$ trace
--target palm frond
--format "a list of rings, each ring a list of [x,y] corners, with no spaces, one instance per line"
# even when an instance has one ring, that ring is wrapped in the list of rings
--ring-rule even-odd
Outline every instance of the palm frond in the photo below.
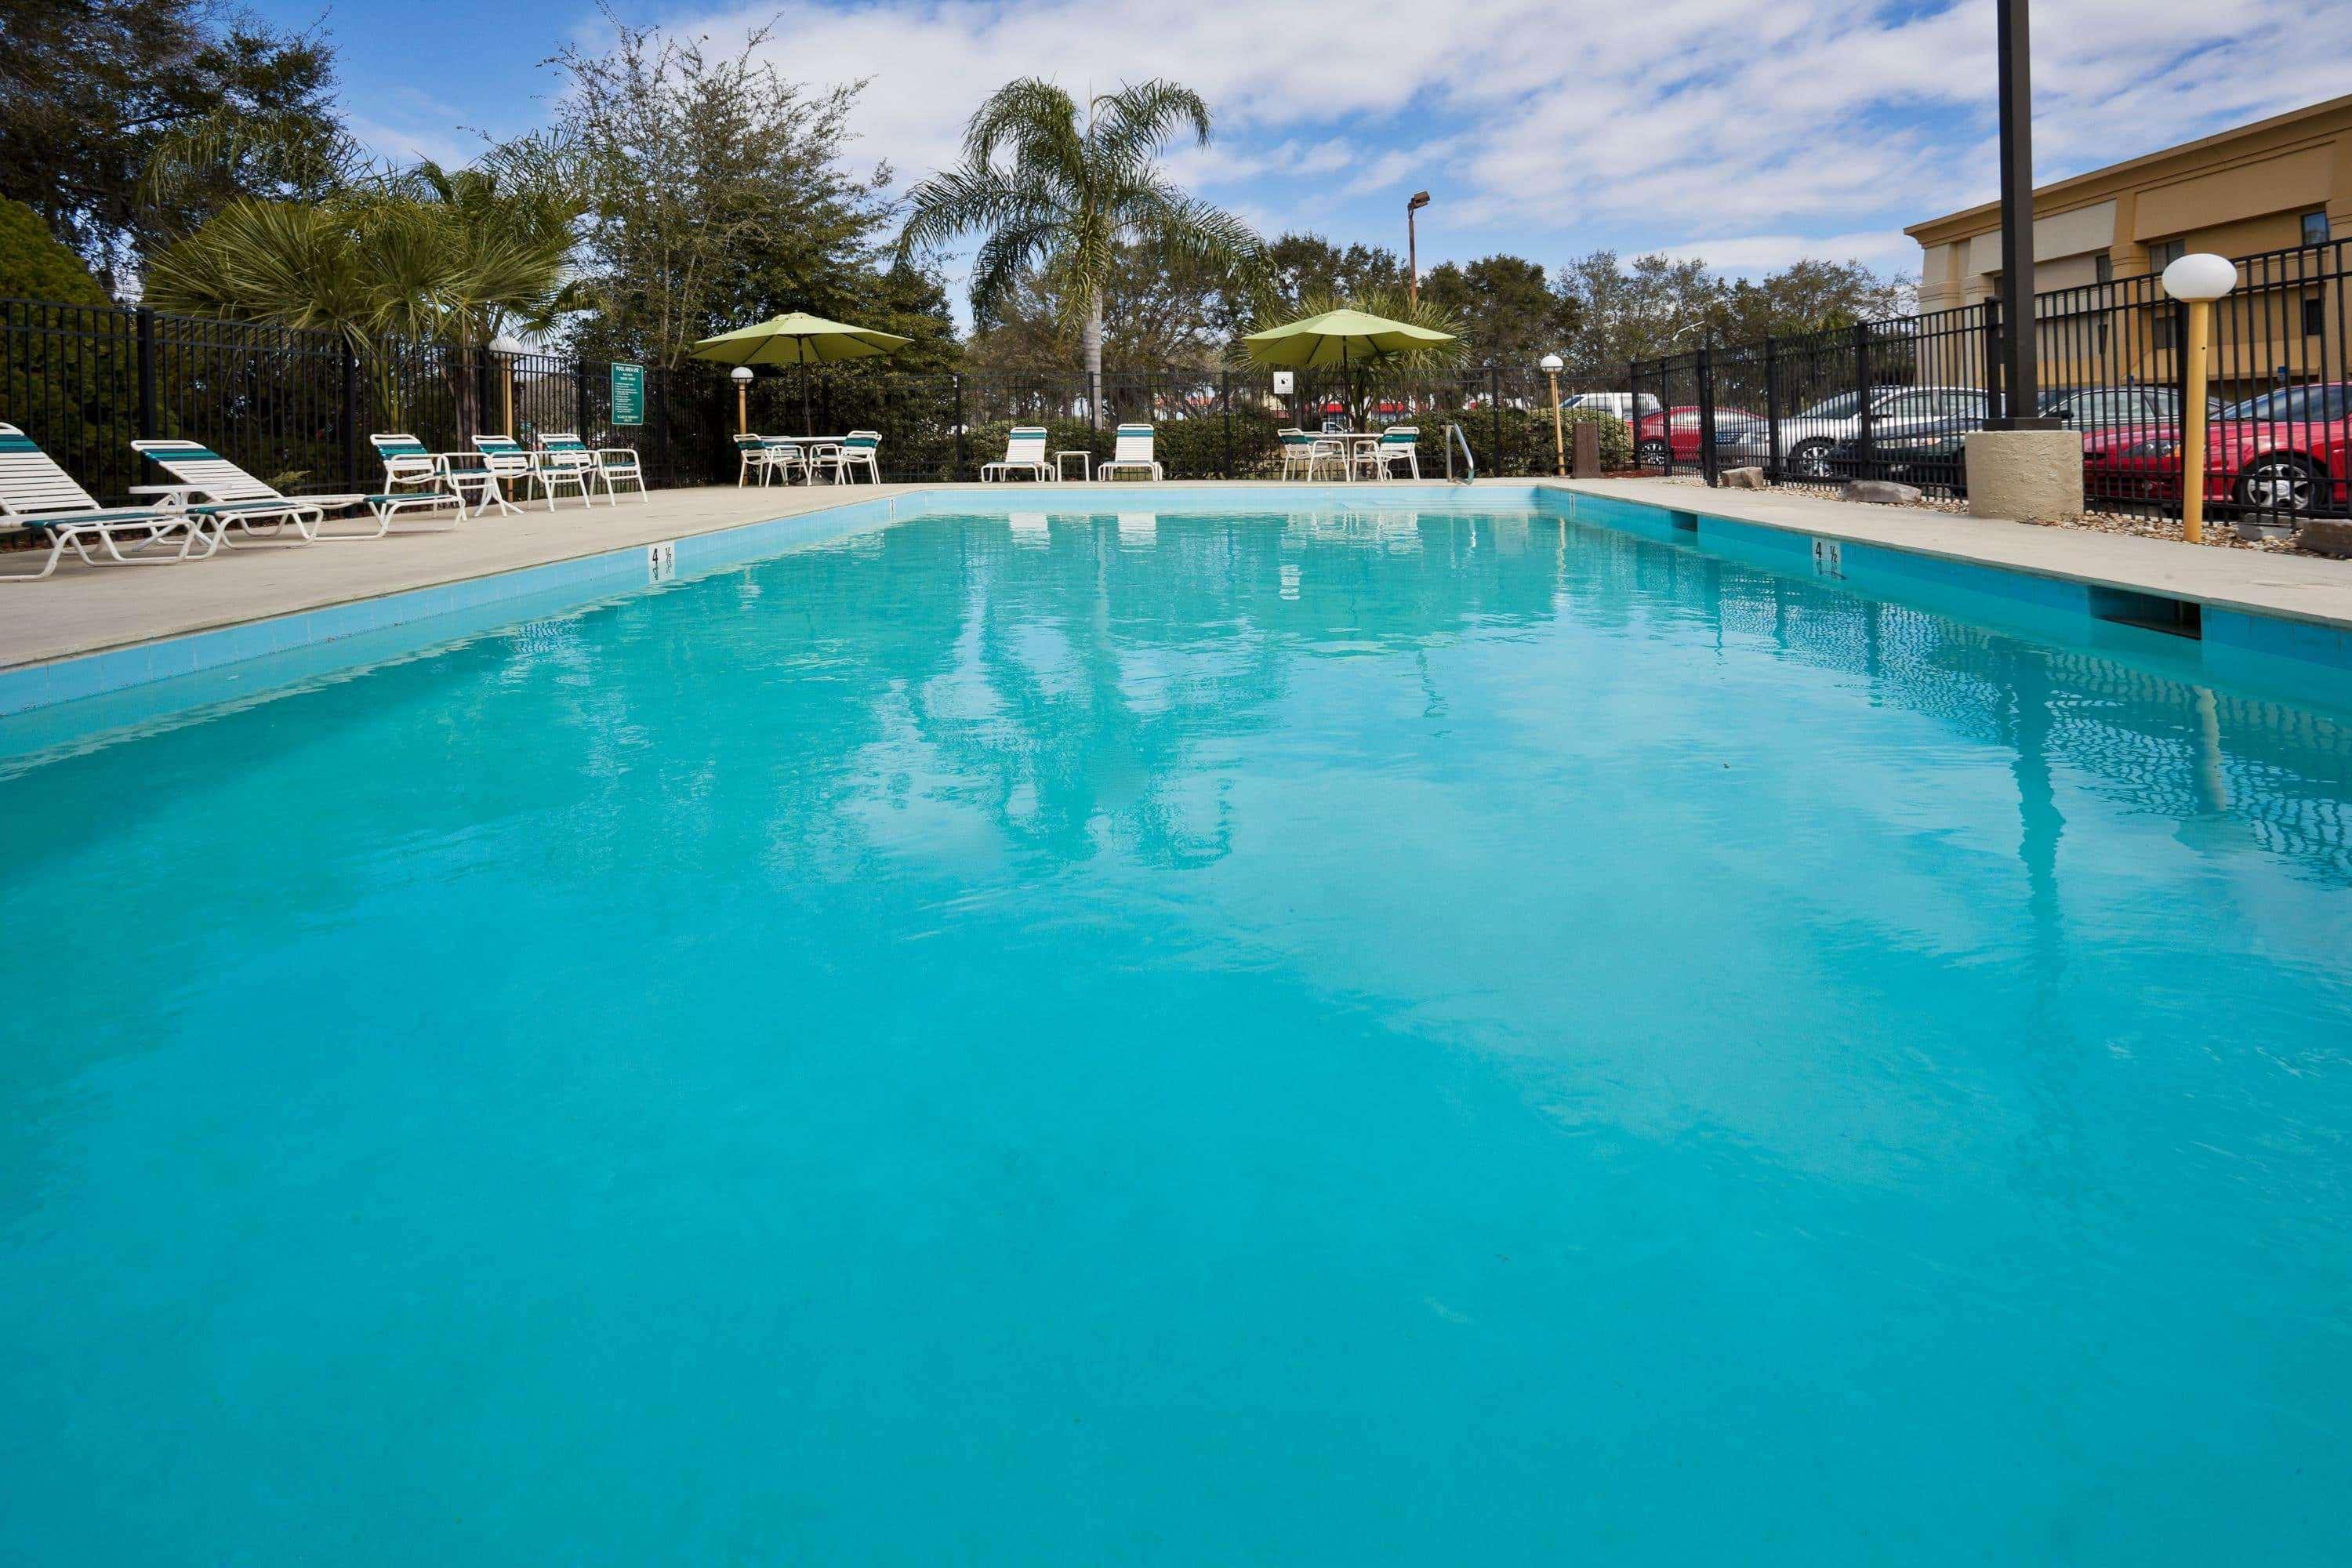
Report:
[[[1089,138],[1090,162],[1100,171],[1128,172],[1147,167],[1160,146],[1190,127],[1199,146],[1211,141],[1211,113],[1199,93],[1165,79],[1156,79],[1139,84],[1124,85],[1116,92],[1096,98],[1096,112]]]

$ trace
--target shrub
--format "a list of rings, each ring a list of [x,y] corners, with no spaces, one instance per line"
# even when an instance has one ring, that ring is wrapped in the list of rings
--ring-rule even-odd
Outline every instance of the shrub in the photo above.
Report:
[[[107,293],[77,256],[53,237],[40,217],[30,207],[14,200],[0,197],[0,298],[39,300],[59,304],[105,306],[111,302]]]

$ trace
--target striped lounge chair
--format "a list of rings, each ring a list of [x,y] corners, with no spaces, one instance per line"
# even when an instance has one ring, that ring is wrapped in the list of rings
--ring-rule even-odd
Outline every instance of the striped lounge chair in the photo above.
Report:
[[[984,464],[980,471],[982,483],[1003,481],[1017,472],[1025,472],[1042,483],[1051,479],[1046,450],[1049,431],[1044,426],[1015,426],[1011,430],[1004,457],[999,460]]]
[[[210,555],[217,546],[205,527],[205,509],[171,510],[151,507],[105,508],[16,426],[0,422],[0,533],[33,532],[45,537],[49,547],[38,571],[0,573],[0,581],[36,581],[49,576],[68,547],[89,564],[163,564]],[[168,553],[143,553],[174,542],[177,546]]]
[[[457,498],[446,492],[360,492],[290,497],[196,441],[182,439],[143,439],[131,442],[133,448],[171,476],[178,486],[204,499],[215,541],[223,547],[238,548],[265,541],[273,543],[380,539],[389,532],[393,521],[403,513],[451,506]],[[328,532],[323,527],[328,515],[364,505],[375,526],[370,531]],[[453,519],[429,525],[439,529],[456,526]],[[232,527],[245,537],[241,542],[227,536]],[[289,530],[297,536],[292,542],[284,538]]]
[[[1162,467],[1154,458],[1154,426],[1149,423],[1119,425],[1117,429],[1114,457],[1097,470],[1097,478],[1109,479],[1121,470],[1141,470],[1153,481],[1164,479]]]

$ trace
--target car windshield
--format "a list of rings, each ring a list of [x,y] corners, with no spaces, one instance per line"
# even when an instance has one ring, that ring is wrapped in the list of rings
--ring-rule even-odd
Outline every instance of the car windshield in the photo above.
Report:
[[[2340,385],[2307,386],[2277,389],[2243,400],[2222,410],[2221,417],[2231,419],[2283,421],[2333,420],[2342,417],[2345,406],[2345,387]]]
[[[1857,410],[1857,395],[1850,392],[1823,401],[1803,411],[1802,417],[1835,418],[1852,416]]]

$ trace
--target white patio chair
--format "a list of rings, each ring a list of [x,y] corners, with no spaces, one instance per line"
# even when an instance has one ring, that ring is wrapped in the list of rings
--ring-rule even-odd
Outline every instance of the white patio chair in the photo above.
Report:
[[[530,452],[510,437],[500,435],[477,435],[472,441],[486,468],[499,482],[502,491],[516,493],[524,485],[535,486],[546,494],[550,512],[554,510],[555,492],[546,475]],[[526,498],[517,493],[518,503]]]
[[[1015,426],[1010,431],[1004,458],[982,465],[980,477],[982,483],[1003,481],[1014,473],[1025,471],[1039,482],[1047,482],[1051,477],[1046,448],[1049,432],[1043,426]]]
[[[814,469],[828,472],[835,482],[846,482],[852,471],[862,465],[872,483],[880,483],[877,458],[880,434],[872,430],[856,430],[850,432],[840,443],[820,447],[813,459]]]
[[[633,482],[638,487],[641,501],[649,499],[638,452],[634,447],[602,447],[593,451],[596,465],[593,477],[604,484],[612,503],[617,507],[616,485],[620,482]]]
[[[1283,447],[1282,479],[1291,479],[1295,468],[1304,468],[1306,479],[1312,482],[1319,468],[1328,462],[1344,478],[1346,469],[1344,445],[1294,427],[1279,431],[1278,436]]]
[[[551,510],[560,487],[571,486],[578,489],[584,506],[593,504],[591,485],[597,469],[596,458],[576,433],[541,433],[537,465],[541,481],[549,492]]]
[[[1111,460],[1100,466],[1097,472],[1097,478],[1108,479],[1123,469],[1143,470],[1153,482],[1164,479],[1162,466],[1154,458],[1154,426],[1150,423],[1119,425],[1117,429],[1114,455]]]
[[[18,427],[0,422],[0,531],[40,532],[50,545],[39,571],[0,574],[0,582],[37,581],[51,574],[68,547],[88,564],[167,564],[210,555],[217,546],[203,527],[208,508],[182,510],[150,507],[104,508]],[[177,537],[178,548],[171,554],[139,554]],[[101,547],[104,554],[92,554],[92,542]],[[133,539],[129,554],[123,545]]]
[[[453,475],[446,470],[440,458],[413,434],[372,434],[371,441],[383,465],[385,477],[383,490],[386,494],[439,494],[456,502],[457,521],[467,516],[464,481],[469,481],[476,489],[487,487],[487,470],[464,470]]]
[[[1390,478],[1391,467],[1399,463],[1405,464],[1413,479],[1419,479],[1417,451],[1419,434],[1417,426],[1391,426],[1382,432],[1378,444],[1361,443],[1357,449],[1353,460],[1357,467],[1369,470],[1375,479],[1384,480]]]
[[[764,487],[772,477],[779,476],[789,483],[793,470],[798,469],[804,480],[811,477],[808,456],[798,442],[756,435],[740,435],[734,438],[741,457],[739,477],[739,489],[756,472],[761,485]]]
[[[172,477],[178,489],[203,497],[215,542],[223,547],[382,539],[390,531],[393,521],[403,513],[452,505],[455,498],[444,492],[362,492],[289,496],[197,442],[180,439],[134,439],[132,447]],[[327,516],[356,506],[365,506],[375,527],[366,531],[326,531]],[[241,543],[227,537],[232,527],[246,536]],[[283,537],[289,529],[298,536],[290,542]],[[453,520],[431,527],[455,527]]]

